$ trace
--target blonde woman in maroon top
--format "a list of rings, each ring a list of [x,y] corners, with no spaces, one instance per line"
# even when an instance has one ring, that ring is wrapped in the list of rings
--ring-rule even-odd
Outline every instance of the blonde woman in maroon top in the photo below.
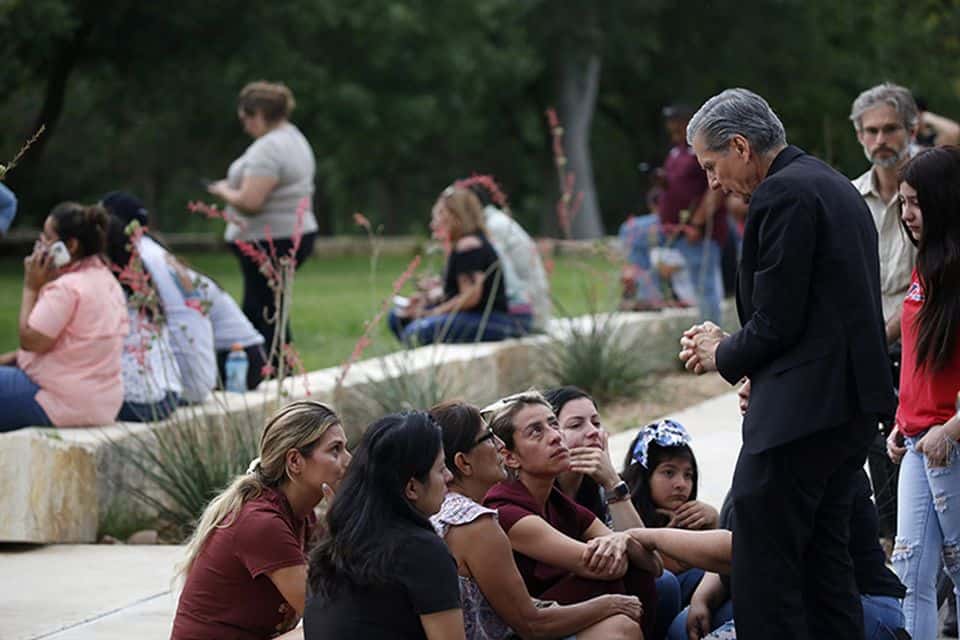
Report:
[[[260,443],[260,457],[252,463],[249,473],[239,477],[209,504],[186,548],[186,558],[180,569],[185,581],[173,625],[172,640],[202,640],[227,637],[233,640],[260,640],[272,638],[291,630],[302,616],[305,604],[307,544],[316,521],[313,510],[325,497],[330,501],[351,460],[340,418],[325,404],[313,401],[298,401],[281,408],[265,426]],[[298,630],[285,637],[303,637]]]

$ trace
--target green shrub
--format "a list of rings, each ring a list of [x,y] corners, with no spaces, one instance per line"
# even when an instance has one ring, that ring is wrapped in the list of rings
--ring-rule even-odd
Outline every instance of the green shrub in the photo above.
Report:
[[[110,536],[122,542],[135,532],[147,529],[154,529],[157,525],[157,517],[146,510],[139,502],[126,500],[122,497],[116,497],[110,503],[105,513],[101,515],[98,527],[97,539],[101,540],[105,536]]]
[[[121,495],[129,496],[147,511],[155,513],[166,534],[180,541],[189,535],[210,499],[226,487],[235,476],[245,472],[250,461],[258,455],[258,440],[263,416],[228,414],[221,416],[211,416],[196,412],[187,418],[175,417],[169,426],[141,434],[131,431],[125,442],[112,442],[125,461],[142,471],[142,481],[131,481],[125,476],[118,481]]]
[[[416,370],[413,361],[413,351],[405,350],[383,359],[385,378],[378,380],[368,379],[370,397],[377,409],[381,414],[405,411],[428,409],[438,403],[459,395],[463,392],[452,380],[444,376],[441,368],[432,363],[428,366]],[[436,353],[436,348],[431,348],[432,353]]]
[[[584,389],[600,402],[632,397],[651,385],[646,377],[655,367],[646,354],[649,341],[644,336],[628,337],[614,314],[592,314],[586,324],[571,323],[566,331],[554,333],[542,350],[545,373],[555,385],[573,385]]]

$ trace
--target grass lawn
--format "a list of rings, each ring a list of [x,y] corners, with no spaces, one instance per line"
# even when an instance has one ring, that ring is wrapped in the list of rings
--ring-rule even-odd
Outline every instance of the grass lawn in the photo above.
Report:
[[[362,256],[327,258],[315,255],[299,270],[295,284],[292,317],[294,341],[308,371],[338,365],[348,357],[363,331],[364,323],[375,315],[381,302],[389,293],[394,280],[404,269],[411,258],[397,256],[381,257],[373,279],[369,259]],[[579,315],[593,309],[606,310],[614,307],[618,289],[618,267],[601,256],[582,257],[560,256],[555,259],[555,266],[551,280],[557,315]],[[17,348],[17,325],[22,285],[22,259],[0,259],[0,353]],[[235,258],[225,250],[221,252],[181,254],[190,264],[213,277],[239,301],[242,294],[241,275]],[[397,350],[398,344],[388,329],[384,320],[373,334],[373,343],[363,355],[369,357]],[[442,270],[441,256],[430,256],[421,265],[420,271],[438,273]]]

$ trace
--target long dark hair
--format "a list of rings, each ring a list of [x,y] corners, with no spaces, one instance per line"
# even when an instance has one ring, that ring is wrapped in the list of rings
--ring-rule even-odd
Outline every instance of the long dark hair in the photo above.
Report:
[[[650,442],[647,449],[647,466],[642,465],[632,456],[638,440],[642,436],[642,431],[632,440],[625,458],[621,475],[630,488],[632,502],[647,527],[664,527],[669,520],[665,515],[657,512],[658,507],[653,503],[650,488],[650,477],[660,464],[672,460],[683,460],[689,462],[692,468],[693,482],[692,490],[688,501],[696,500],[699,480],[698,466],[692,449],[686,444],[666,447],[654,442]]]
[[[603,522],[607,516],[609,510],[600,495],[599,486],[590,476],[584,475],[579,488],[574,498],[575,502],[591,511]],[[575,386],[564,386],[543,391],[543,395],[551,405],[554,413],[558,418],[564,405],[571,401],[583,398],[589,399],[598,410],[597,402],[585,391]]]
[[[916,349],[916,365],[918,369],[927,367],[934,372],[941,370],[950,362],[956,348],[958,325],[960,321],[960,292],[957,288],[960,281],[960,147],[950,146],[922,150],[901,169],[899,179],[915,189],[922,214],[922,230],[919,242],[915,241],[907,229],[908,235],[918,248],[916,270],[923,290],[924,300],[917,315],[918,334]]]
[[[341,588],[387,584],[391,582],[398,555],[402,553],[405,537],[397,532],[405,528],[419,528],[434,532],[428,518],[415,509],[404,496],[404,488],[412,477],[424,483],[442,447],[440,428],[426,412],[416,412],[386,415],[368,427],[357,449],[326,518],[327,528],[325,537],[310,555],[308,579],[312,592],[331,599]]]

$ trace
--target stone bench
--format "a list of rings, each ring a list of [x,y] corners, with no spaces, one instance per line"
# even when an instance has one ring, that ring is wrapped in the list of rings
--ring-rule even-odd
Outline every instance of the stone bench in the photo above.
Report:
[[[276,380],[262,384],[258,390],[242,394],[216,392],[205,405],[181,408],[168,420],[155,423],[121,423],[86,429],[53,429],[29,428],[0,435],[0,542],[95,542],[99,521],[119,492],[120,480],[150,490],[149,481],[135,464],[124,458],[122,445],[150,439],[179,423],[190,420],[204,437],[229,422],[246,430],[252,439],[257,437],[267,416],[276,408],[280,396]],[[376,400],[385,396],[387,387],[404,379],[413,375],[440,384],[448,397],[462,397],[478,404],[489,403],[500,396],[546,383],[539,365],[543,349],[553,337],[575,328],[587,329],[594,318],[586,316],[552,321],[548,334],[492,343],[427,346],[354,363],[339,388],[336,383],[340,367],[324,369],[285,381],[282,402],[309,397],[332,404],[341,416],[351,441],[356,441],[366,424],[385,412]],[[663,336],[661,358],[675,357],[678,333],[695,319],[694,310],[667,310],[655,313],[615,314],[609,318],[621,326],[624,341],[637,336]]]

